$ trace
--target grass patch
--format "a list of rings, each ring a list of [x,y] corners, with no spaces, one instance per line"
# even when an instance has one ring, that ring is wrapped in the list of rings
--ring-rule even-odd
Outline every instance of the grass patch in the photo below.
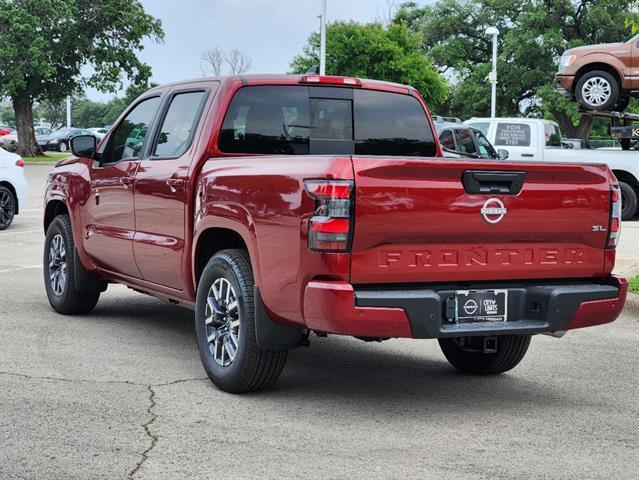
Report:
[[[27,163],[37,163],[50,164],[55,163],[61,159],[68,157],[71,153],[47,152],[44,156],[32,157],[21,157]]]
[[[639,294],[639,275],[636,276],[629,280],[629,291],[636,294]]]

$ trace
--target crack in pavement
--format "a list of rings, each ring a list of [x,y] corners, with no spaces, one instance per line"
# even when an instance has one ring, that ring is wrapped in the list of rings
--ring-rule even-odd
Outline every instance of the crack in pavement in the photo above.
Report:
[[[151,451],[155,446],[158,441],[159,437],[151,431],[150,427],[159,416],[153,411],[156,405],[155,396],[155,392],[152,386],[148,386],[149,393],[149,400],[150,404],[147,410],[147,414],[151,417],[143,426],[144,431],[151,441],[149,446],[142,452],[141,457],[129,474],[127,478],[131,480],[135,479],[135,474],[140,470],[149,457]]]
[[[66,378],[62,377],[40,376],[29,375],[17,372],[0,371],[0,375],[13,376],[30,379],[39,380],[46,380],[76,383],[110,384],[116,384],[137,386],[146,387],[163,387],[181,383],[203,381],[208,380],[208,377],[189,378],[185,379],[179,379],[167,382],[151,384],[147,383],[142,383],[125,380],[103,380],[81,379]]]
[[[10,376],[36,380],[45,380],[75,383],[110,384],[116,384],[147,387],[149,394],[149,405],[146,411],[149,418],[142,426],[146,436],[150,439],[150,444],[141,454],[140,460],[136,464],[127,476],[128,480],[133,480],[137,473],[148,459],[152,451],[159,440],[159,436],[153,433],[150,427],[157,420],[158,415],[154,410],[156,406],[155,393],[154,388],[164,387],[181,383],[201,381],[208,380],[208,377],[202,378],[195,378],[179,379],[168,382],[156,384],[149,384],[134,382],[123,380],[98,380],[78,379],[44,376],[33,376],[21,373],[15,372],[0,371],[0,375]]]

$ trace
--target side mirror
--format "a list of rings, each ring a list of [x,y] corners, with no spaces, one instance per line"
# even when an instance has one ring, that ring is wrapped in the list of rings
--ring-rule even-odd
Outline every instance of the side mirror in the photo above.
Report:
[[[498,158],[501,160],[505,160],[509,158],[509,154],[508,150],[502,149],[498,149],[497,154],[498,152]]]
[[[95,158],[96,153],[97,149],[97,144],[96,137],[92,135],[77,135],[79,136],[72,137],[70,141],[71,150],[73,154],[78,157]]]

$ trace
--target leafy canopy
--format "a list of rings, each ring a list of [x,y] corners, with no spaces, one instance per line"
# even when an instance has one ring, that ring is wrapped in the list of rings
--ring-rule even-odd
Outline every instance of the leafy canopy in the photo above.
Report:
[[[134,83],[145,82],[150,75],[150,68],[138,59],[136,52],[142,48],[142,40],[148,36],[158,40],[164,38],[160,21],[147,14],[138,0],[0,0],[0,95],[31,101],[47,99],[53,101],[60,100],[86,84],[104,91],[116,91],[121,85],[121,77],[123,73]],[[81,69],[88,65],[93,72],[85,80],[81,76]]]
[[[440,73],[445,72],[455,80],[446,106],[449,113],[464,117],[488,115],[490,107],[490,86],[486,77],[491,68],[492,38],[484,33],[488,26],[495,26],[500,30],[498,66],[498,116],[519,115],[522,111],[530,116],[544,114],[558,119],[565,130],[576,129],[583,120],[577,113],[574,103],[564,101],[552,88],[558,58],[566,49],[581,45],[629,40],[634,26],[638,24],[637,2],[624,0],[441,0],[432,5],[419,8],[415,2],[404,3],[393,20],[423,35],[422,50],[429,55]]]
[[[327,74],[376,79],[411,85],[417,88],[431,107],[440,105],[447,96],[448,88],[446,81],[435,71],[429,59],[420,50],[422,43],[420,34],[413,32],[404,25],[393,24],[386,28],[379,23],[361,24],[353,22],[334,22],[327,27],[326,70]],[[319,65],[319,34],[315,32],[310,36],[302,54],[295,57],[291,63],[292,73],[306,73],[310,68]]]

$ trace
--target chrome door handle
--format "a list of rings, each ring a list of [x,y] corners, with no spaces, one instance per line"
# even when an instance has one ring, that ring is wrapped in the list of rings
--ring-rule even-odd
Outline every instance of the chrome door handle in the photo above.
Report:
[[[126,176],[123,177],[120,177],[120,182],[125,188],[125,189],[134,184],[134,177]]]
[[[175,178],[170,178],[166,180],[166,184],[170,187],[171,192],[175,193],[177,191],[177,187],[182,185],[184,184],[184,180],[183,179]]]

